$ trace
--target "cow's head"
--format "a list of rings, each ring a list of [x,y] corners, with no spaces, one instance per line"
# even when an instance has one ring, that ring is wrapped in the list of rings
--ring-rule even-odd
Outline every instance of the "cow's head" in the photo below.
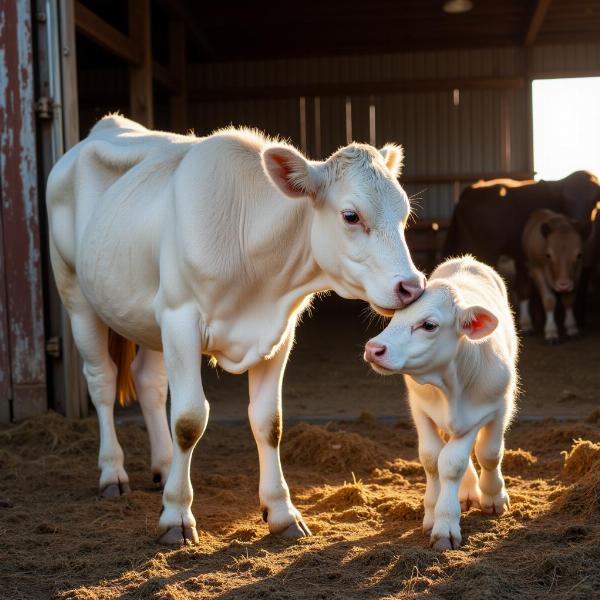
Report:
[[[592,214],[597,204],[600,203],[600,183],[599,178],[587,171],[576,171],[563,179],[562,188],[562,193],[564,205],[562,212],[574,219],[579,223],[583,238],[587,238],[591,231],[592,221]]]
[[[397,181],[402,164],[403,152],[401,147],[389,145],[379,151],[368,145],[352,144],[339,150],[324,162],[309,161],[297,151],[286,145],[272,145],[263,152],[263,162],[265,170],[272,181],[288,197],[310,197],[314,213],[311,235],[312,252],[318,264],[328,275],[333,288],[341,297],[367,300],[379,313],[388,314],[413,302],[424,290],[425,278],[413,264],[405,239],[404,230],[410,210],[408,197]]]
[[[456,354],[461,340],[474,343],[485,338],[494,332],[498,324],[498,318],[489,310],[480,306],[470,306],[464,303],[457,289],[447,282],[437,279],[430,282],[426,291],[419,300],[404,310],[397,311],[388,325],[379,335],[368,341],[365,347],[364,360],[369,363],[376,372],[386,375],[396,373],[410,374],[423,383],[431,381],[425,377],[443,373]]]
[[[546,279],[549,285],[558,293],[567,293],[573,291],[581,272],[582,266],[583,240],[578,228],[578,224],[561,216],[549,220],[541,224],[541,233],[545,241],[545,263],[544,267]]]

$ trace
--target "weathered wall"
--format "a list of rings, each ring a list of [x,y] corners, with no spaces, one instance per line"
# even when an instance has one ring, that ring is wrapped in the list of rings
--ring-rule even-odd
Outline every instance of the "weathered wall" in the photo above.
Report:
[[[8,420],[10,403],[15,420],[39,412],[46,407],[44,330],[42,300],[34,105],[30,2],[26,0],[0,0],[0,177],[1,187],[0,234],[0,420]]]

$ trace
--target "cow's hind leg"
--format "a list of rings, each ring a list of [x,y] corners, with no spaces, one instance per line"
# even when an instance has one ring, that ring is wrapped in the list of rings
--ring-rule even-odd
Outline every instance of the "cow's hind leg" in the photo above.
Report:
[[[129,491],[129,479],[123,465],[124,455],[117,438],[114,422],[114,407],[116,396],[116,385],[117,369],[110,357],[108,349],[108,328],[82,299],[77,304],[77,309],[70,313],[73,336],[84,363],[83,370],[87,381],[89,393],[97,413],[100,435],[99,467],[101,471],[99,485],[102,496],[107,497],[118,496]]]
[[[131,368],[137,394],[147,427],[151,449],[151,467],[154,483],[164,486],[166,482],[172,459],[172,441],[166,414],[166,404],[168,384],[166,371],[162,352],[140,348],[133,363]]]
[[[250,422],[258,450],[260,469],[259,496],[264,519],[268,524],[271,533],[290,538],[300,538],[311,534],[300,513],[292,503],[289,490],[282,471],[279,449],[282,432],[281,388],[283,373],[293,338],[291,331],[284,345],[275,356],[250,369],[249,374],[249,392],[250,396],[249,413]]]

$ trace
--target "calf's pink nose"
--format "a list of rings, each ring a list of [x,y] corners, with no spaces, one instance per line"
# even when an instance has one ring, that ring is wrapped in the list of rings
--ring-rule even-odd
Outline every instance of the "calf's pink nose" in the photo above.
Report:
[[[417,278],[405,281],[400,281],[396,286],[396,293],[401,303],[402,307],[406,306],[413,302],[421,296],[425,289],[426,282],[425,277],[421,276]]]
[[[377,342],[372,341],[368,341],[365,346],[365,359],[369,362],[377,362],[379,358],[383,357],[385,355],[387,348],[386,346]]]

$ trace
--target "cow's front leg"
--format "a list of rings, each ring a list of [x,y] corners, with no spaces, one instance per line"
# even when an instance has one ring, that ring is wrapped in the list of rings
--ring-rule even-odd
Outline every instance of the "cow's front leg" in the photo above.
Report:
[[[431,533],[430,542],[434,549],[438,550],[455,549],[460,545],[461,541],[460,523],[461,507],[459,500],[459,487],[470,461],[470,454],[478,431],[475,429],[460,437],[451,437],[439,454],[438,463],[438,469],[440,480],[440,492],[435,508],[434,523]]]
[[[548,344],[555,344],[559,342],[558,330],[554,315],[556,305],[556,301],[554,293],[547,283],[542,270],[536,269],[532,271],[532,277],[538,288],[543,304],[546,316],[544,331],[545,341]]]
[[[498,418],[482,428],[475,444],[475,453],[481,468],[480,482],[481,492],[481,509],[487,513],[501,515],[507,510],[510,504],[501,470],[501,462],[504,451],[504,422],[503,418]]]
[[[311,534],[301,515],[291,501],[289,490],[282,471],[279,449],[282,432],[282,413],[281,390],[284,369],[293,339],[293,332],[290,332],[285,342],[274,357],[259,364],[249,370],[249,419],[258,450],[260,469],[259,495],[263,517],[268,524],[270,532],[291,538],[305,537]]]
[[[198,538],[195,519],[191,511],[193,492],[190,479],[190,465],[193,449],[203,434],[208,420],[209,406],[203,392],[201,378],[201,324],[200,316],[195,308],[189,305],[175,309],[166,309],[161,316],[161,325],[164,356],[171,393],[171,428],[173,439],[173,460],[163,492],[163,510],[159,520],[160,543],[178,545],[187,542],[198,543]]]
[[[412,412],[418,435],[418,447],[419,459],[425,471],[426,477],[426,490],[424,498],[424,516],[422,525],[424,534],[429,536],[434,524],[434,513],[439,494],[440,488],[438,469],[438,457],[444,445],[436,426],[430,418],[415,406],[412,406]]]

